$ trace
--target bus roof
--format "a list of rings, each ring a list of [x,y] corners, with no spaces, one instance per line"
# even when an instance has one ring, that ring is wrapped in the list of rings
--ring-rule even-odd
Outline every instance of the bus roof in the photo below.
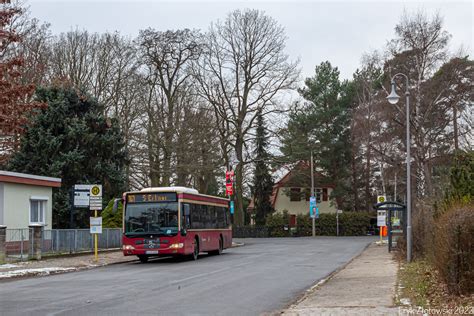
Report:
[[[182,193],[199,194],[198,190],[191,188],[184,187],[180,186],[172,186],[170,187],[151,187],[140,190],[140,192],[171,192]]]

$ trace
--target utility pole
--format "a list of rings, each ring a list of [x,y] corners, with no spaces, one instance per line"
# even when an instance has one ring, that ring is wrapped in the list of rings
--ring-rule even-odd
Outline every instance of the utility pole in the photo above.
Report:
[[[314,198],[315,198],[314,181],[313,161],[313,151],[311,151],[311,197]],[[312,236],[315,237],[315,220],[316,214],[314,209],[312,219]]]
[[[407,233],[406,231],[407,239],[407,262],[411,262],[412,256],[412,241],[411,206],[411,156],[410,149],[411,145],[410,128],[410,108],[409,101],[410,97],[409,86],[409,80],[408,76],[402,73],[397,73],[392,77],[391,82],[392,89],[390,94],[387,98],[390,104],[395,104],[399,101],[400,97],[396,92],[396,87],[395,78],[400,75],[406,79],[405,91],[406,101],[406,167],[407,171],[406,178],[406,184],[407,188],[406,197],[407,221]]]

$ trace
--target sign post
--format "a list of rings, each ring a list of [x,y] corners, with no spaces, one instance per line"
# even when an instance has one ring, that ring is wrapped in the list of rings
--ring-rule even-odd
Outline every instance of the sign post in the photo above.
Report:
[[[98,216],[98,210],[102,210],[102,185],[90,185],[89,200],[89,206],[90,210],[94,210],[94,217],[91,217],[90,224],[90,231],[94,236],[94,249],[95,261],[98,262],[98,234],[102,232],[102,218]]]
[[[339,214],[343,213],[342,212],[342,210],[337,210],[336,217],[336,233],[338,237],[339,235]]]

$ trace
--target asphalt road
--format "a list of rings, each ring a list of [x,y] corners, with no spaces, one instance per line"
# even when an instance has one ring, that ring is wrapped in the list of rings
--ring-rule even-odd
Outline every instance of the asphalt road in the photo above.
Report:
[[[361,252],[369,242],[374,241],[373,237],[319,237],[307,238],[242,239],[246,246],[228,249],[220,256],[212,256],[202,255],[198,261],[180,261],[167,259],[152,260],[146,264],[135,262],[113,265],[85,271],[12,281],[0,284],[0,315],[32,314],[37,315],[131,315],[139,314],[156,315],[256,315],[267,312],[277,311],[293,301],[301,293]]]

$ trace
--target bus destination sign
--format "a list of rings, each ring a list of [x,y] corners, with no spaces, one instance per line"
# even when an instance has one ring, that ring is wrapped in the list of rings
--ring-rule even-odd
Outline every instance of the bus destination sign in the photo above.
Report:
[[[176,193],[165,193],[159,192],[161,193],[148,193],[128,194],[127,197],[127,202],[130,203],[140,203],[161,202],[176,202],[177,198]]]

